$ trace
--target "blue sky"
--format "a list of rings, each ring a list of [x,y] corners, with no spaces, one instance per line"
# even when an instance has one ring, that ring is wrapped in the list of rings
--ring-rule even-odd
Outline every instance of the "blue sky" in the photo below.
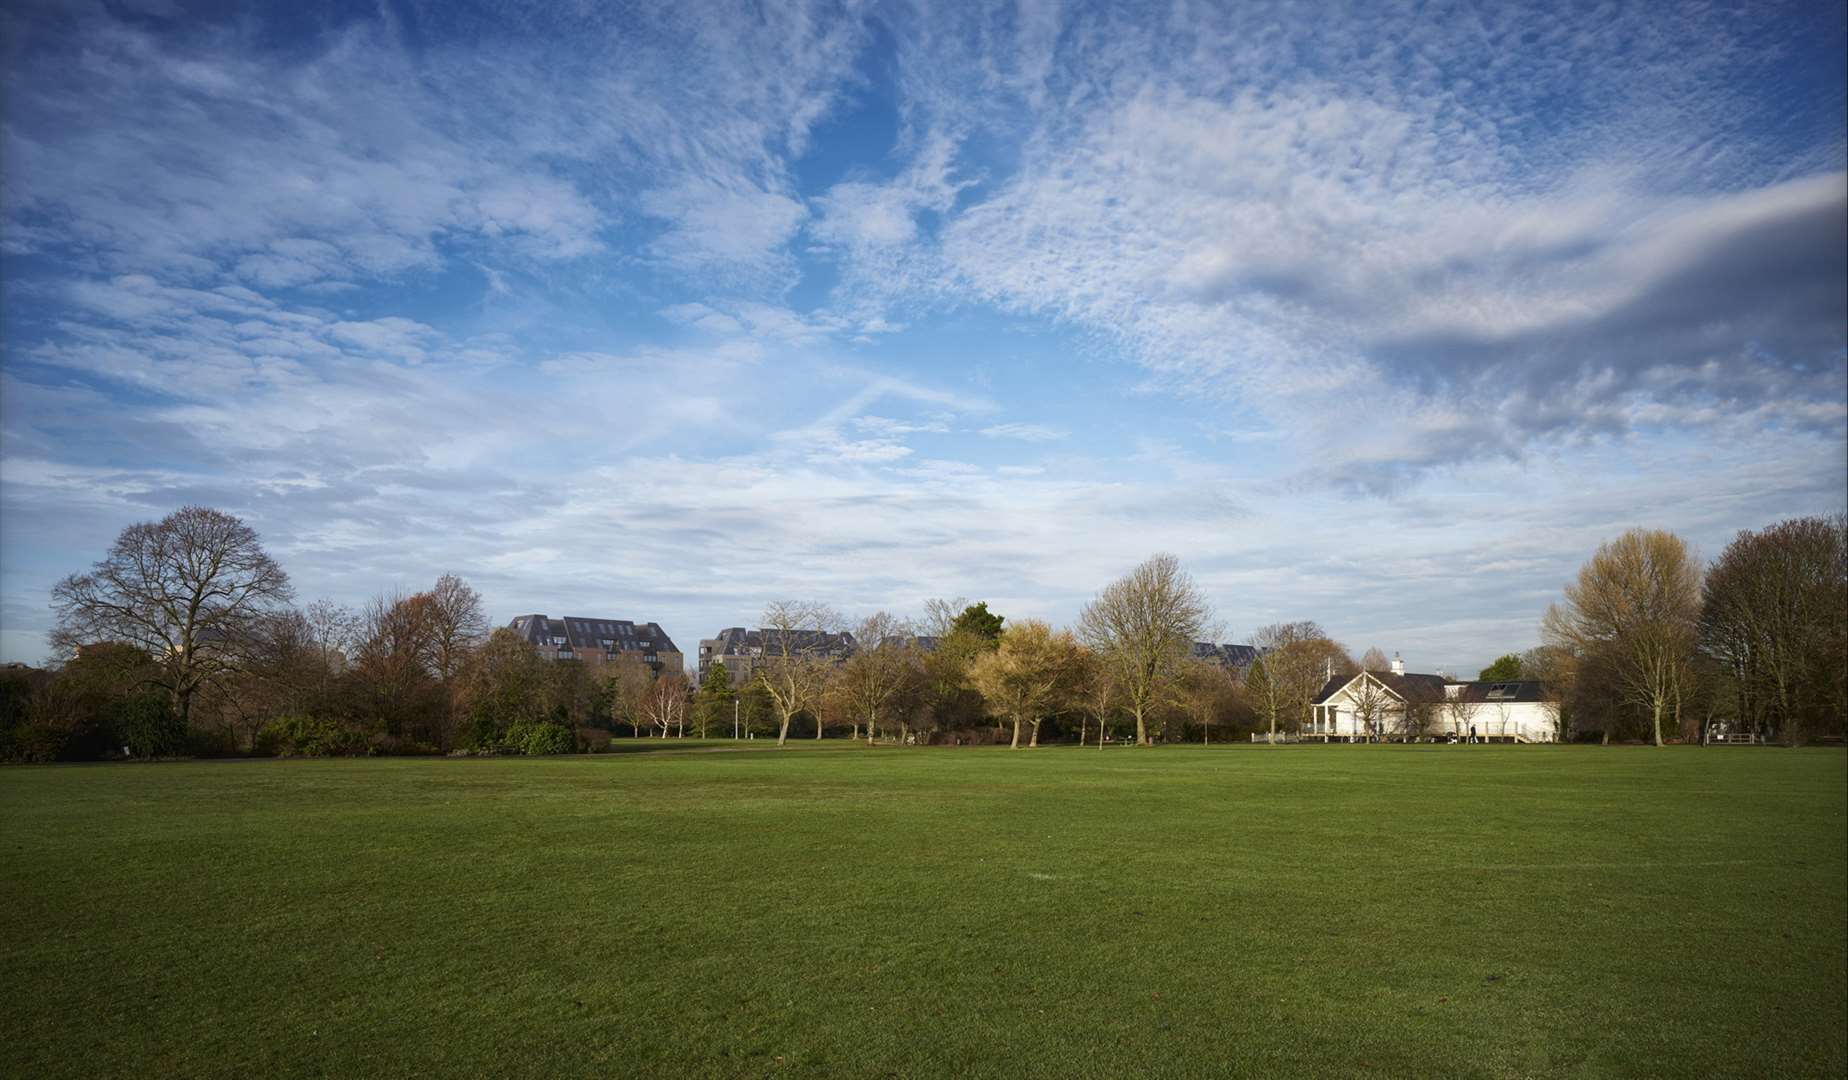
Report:
[[[49,586],[100,557],[121,527],[200,501],[250,520],[308,598],[351,602],[457,571],[479,586],[497,623],[529,611],[659,620],[684,648],[784,597],[828,599],[851,617],[961,594],[1011,616],[1068,621],[1095,590],[1155,550],[1176,552],[1209,594],[1228,640],[1279,619],[1316,619],[1352,648],[1401,651],[1413,669],[1467,671],[1535,642],[1538,615],[1596,544],[1635,524],[1678,530],[1712,556],[1736,530],[1843,508],[1848,477],[1848,196],[1841,5],[948,4],[300,5],[286,12],[144,0],[8,7],[0,258],[0,656],[43,658]]]

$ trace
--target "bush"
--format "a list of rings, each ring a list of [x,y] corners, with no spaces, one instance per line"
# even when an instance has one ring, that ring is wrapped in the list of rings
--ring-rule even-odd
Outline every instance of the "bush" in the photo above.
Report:
[[[382,756],[430,756],[439,755],[443,752],[433,744],[404,737],[380,735],[372,738],[369,745],[369,753]]]
[[[4,755],[7,760],[19,762],[36,763],[56,761],[62,755],[68,735],[67,731],[53,725],[37,722],[28,722],[13,729],[4,749]]]
[[[364,738],[329,719],[300,716],[283,716],[272,721],[260,731],[257,743],[259,752],[284,757],[304,756],[309,757],[341,756],[366,753],[367,744]]]
[[[576,753],[577,741],[573,731],[559,724],[547,723],[517,723],[510,726],[503,740],[503,745],[509,752],[534,756]]]
[[[156,692],[143,692],[122,700],[111,709],[110,726],[114,743],[125,749],[130,756],[145,758],[175,756],[189,751],[188,731],[173,710],[167,695]]]

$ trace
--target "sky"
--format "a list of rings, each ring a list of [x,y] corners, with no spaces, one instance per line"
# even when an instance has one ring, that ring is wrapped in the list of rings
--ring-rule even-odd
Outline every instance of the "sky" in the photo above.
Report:
[[[1174,552],[1204,590],[1227,642],[1270,622],[1313,618],[1353,651],[1401,652],[1410,670],[1466,673],[1537,642],[1539,615],[1599,543],[1635,526],[1676,530],[1710,558],[1737,532],[1848,503],[1848,194],[1842,4],[1122,3],[192,4],[178,0],[24,3],[0,13],[0,660],[44,659],[53,583],[100,560],[121,528],[199,503],[242,516],[291,575],[299,598],[355,603],[456,572],[478,587],[497,625],[529,612],[659,621],[683,650],[785,598],[827,600],[851,618],[962,595],[1009,617],[1068,623],[1095,592],[1154,552]]]

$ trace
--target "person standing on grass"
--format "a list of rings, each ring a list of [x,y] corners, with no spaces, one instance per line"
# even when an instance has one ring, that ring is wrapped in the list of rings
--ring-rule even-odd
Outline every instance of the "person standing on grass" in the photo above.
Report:
[[[1472,724],[1469,730],[1469,735],[1468,742],[1471,744],[1478,742],[1476,725]]]

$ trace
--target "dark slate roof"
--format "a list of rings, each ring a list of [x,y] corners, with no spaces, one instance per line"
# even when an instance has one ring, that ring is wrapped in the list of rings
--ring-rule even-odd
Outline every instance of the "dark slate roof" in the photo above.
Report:
[[[607,646],[617,651],[678,652],[677,648],[657,622],[638,623],[628,620],[571,616],[560,618],[549,618],[541,613],[516,617],[509,625],[531,644],[550,643],[552,638],[563,636],[574,650],[599,651]]]
[[[1472,703],[1537,702],[1544,700],[1541,681],[1533,680],[1508,680],[1504,681],[1475,681],[1463,683],[1458,695],[1459,700]]]
[[[1238,644],[1218,644],[1210,642],[1194,642],[1191,651],[1192,658],[1214,662],[1233,668],[1248,668],[1257,660],[1258,652],[1254,646]]]
[[[1355,676],[1335,676],[1327,681],[1312,700],[1311,704],[1322,704],[1352,680]]]
[[[711,641],[715,644],[711,656],[748,656],[751,649],[762,649],[767,654],[778,651],[768,646],[777,640],[778,631],[766,629],[747,630],[742,627],[732,627],[720,631]],[[808,630],[793,631],[797,651],[817,651],[830,654],[848,654],[856,648],[852,633],[844,632],[836,633]]]
[[[1445,678],[1439,675],[1410,673],[1396,674],[1389,671],[1370,671],[1369,674],[1383,682],[1404,700],[1411,702],[1440,703],[1445,700]]]
[[[936,651],[940,641],[939,637],[928,635],[896,635],[886,638],[881,642],[881,646],[911,647],[927,653]]]

